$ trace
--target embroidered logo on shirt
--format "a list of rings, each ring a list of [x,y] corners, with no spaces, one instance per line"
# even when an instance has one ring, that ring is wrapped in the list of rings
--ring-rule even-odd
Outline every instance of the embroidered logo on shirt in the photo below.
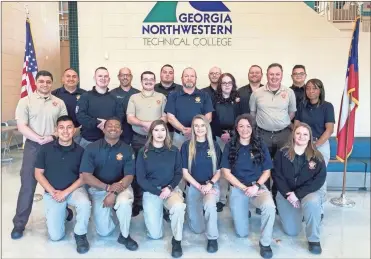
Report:
[[[53,106],[57,106],[58,104],[58,102],[56,101],[54,101],[52,102]]]
[[[121,161],[123,159],[123,155],[120,153],[119,153],[116,155],[116,159],[119,161]]]
[[[236,98],[235,101],[237,103],[239,103],[240,102],[240,98]]]
[[[132,156],[132,160],[135,160],[135,154],[133,152]]]
[[[309,164],[309,169],[315,169],[316,165],[316,163],[314,161],[310,161]]]
[[[75,113],[78,113],[79,109],[79,106],[76,106],[75,111]]]
[[[159,100],[157,100],[157,104],[161,104],[161,101]]]
[[[254,159],[254,155],[251,151],[250,153],[251,159]]]
[[[287,92],[285,91],[281,93],[281,96],[284,100],[287,96]]]
[[[207,157],[211,157],[211,150],[209,148],[207,151]]]
[[[80,99],[80,95],[76,95],[76,99],[79,100]]]
[[[199,97],[195,97],[195,103],[200,103],[201,102],[201,98]]]

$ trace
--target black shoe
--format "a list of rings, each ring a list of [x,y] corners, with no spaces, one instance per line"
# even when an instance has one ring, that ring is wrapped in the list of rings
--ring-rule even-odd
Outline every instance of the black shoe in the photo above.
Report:
[[[136,206],[133,206],[132,211],[132,217],[137,217],[135,216],[139,215],[140,211],[144,210],[143,209],[143,207],[138,205],[134,205]]]
[[[120,234],[117,241],[119,243],[125,245],[126,248],[131,251],[134,251],[138,249],[138,245],[136,241],[133,240],[130,236],[129,234],[127,238],[125,238],[123,237],[121,233]]]
[[[182,252],[181,241],[176,241],[173,236],[172,241],[172,254],[171,252],[172,257],[177,258],[181,257],[183,254]]]
[[[267,259],[272,258],[273,254],[273,253],[270,246],[265,246],[261,245],[260,241],[259,243],[260,249],[260,254],[263,258]]]
[[[77,247],[76,249],[79,254],[83,254],[89,251],[90,247],[89,243],[87,239],[86,234],[82,235],[80,235],[74,234],[76,242]]]
[[[257,215],[261,215],[261,209],[258,208],[257,207],[255,211]]]
[[[321,254],[322,250],[321,247],[320,242],[308,242],[309,247],[309,251],[314,254]]]
[[[251,211],[249,211],[248,218],[251,218]]]
[[[67,209],[67,213],[68,213],[66,220],[66,221],[70,222],[73,218],[73,212],[69,207],[65,208]]]
[[[15,240],[18,239],[20,239],[23,235],[23,233],[24,229],[22,229],[14,227],[11,233],[11,238]]]
[[[222,202],[217,202],[216,207],[217,205],[217,212],[222,212],[225,205],[226,204],[220,203]]]
[[[212,253],[214,253],[218,251],[218,244],[217,240],[208,240],[207,247],[207,252]]]
[[[170,222],[169,211],[164,208],[163,209],[163,218],[166,222]]]

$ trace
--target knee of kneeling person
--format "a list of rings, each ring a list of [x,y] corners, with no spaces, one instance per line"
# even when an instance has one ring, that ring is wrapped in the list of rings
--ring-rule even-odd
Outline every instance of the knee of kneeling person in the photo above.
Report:
[[[117,198],[116,202],[115,207],[119,208],[122,207],[120,208],[125,207],[123,208],[128,207],[132,207],[133,201],[132,199],[122,198]]]
[[[53,233],[49,232],[49,236],[52,241],[55,242],[59,241],[64,238],[65,234],[66,233],[61,232],[63,233],[56,233],[58,232]]]
[[[206,211],[213,211],[215,210],[216,212],[216,203],[214,202],[206,202],[204,205],[205,212]]]
[[[301,230],[300,228],[284,228],[284,232],[289,236],[298,236]]]
[[[157,228],[153,228],[149,229],[148,227],[148,235],[150,238],[155,240],[160,239],[163,237],[163,233],[162,233],[161,229]]]
[[[174,213],[185,213],[186,205],[185,203],[176,203],[178,204],[174,204],[171,209],[170,211]]]
[[[321,204],[320,197],[312,196],[302,200],[302,205],[304,209],[308,208],[313,209],[319,209],[321,208]]]
[[[266,203],[261,206],[260,207],[260,208],[263,214],[264,213],[275,215],[276,209],[276,207],[273,201],[272,202]]]

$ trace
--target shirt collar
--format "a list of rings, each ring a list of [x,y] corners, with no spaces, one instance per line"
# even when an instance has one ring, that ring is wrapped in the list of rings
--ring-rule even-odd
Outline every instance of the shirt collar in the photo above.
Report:
[[[192,94],[189,94],[185,92],[183,88],[182,88],[180,92],[181,92],[182,95],[192,95],[190,96],[195,95],[196,95],[200,93],[201,91],[197,88],[196,87]]]
[[[153,151],[157,153],[159,153],[165,151],[166,149],[165,144],[163,147],[159,148],[154,147],[152,143],[150,143],[148,147],[148,150]]]
[[[77,87],[75,91],[71,93],[72,92],[67,91],[64,85],[62,85],[61,90],[62,93],[65,93],[73,95],[82,94],[82,93],[81,89]]]
[[[304,91],[304,86],[302,87],[295,86],[294,84],[291,86],[292,90],[297,91]]]
[[[166,88],[162,85],[162,82],[160,82],[159,85],[159,87],[167,90],[172,90],[176,88],[176,86],[175,82],[172,83],[170,87]]]
[[[51,100],[52,96],[51,93],[48,95],[46,99],[44,98],[46,97],[44,97],[40,95],[39,95],[37,91],[36,90],[33,94],[33,96],[34,96],[38,99]]]
[[[67,152],[71,151],[76,148],[76,145],[74,141],[71,142],[73,143],[69,146],[64,146],[60,145],[58,138],[56,138],[58,139],[54,141],[53,146],[61,150],[63,149],[65,151],[69,151]]]
[[[100,95],[104,95],[109,94],[109,88],[107,88],[107,91],[103,94],[99,93],[96,89],[96,86],[93,86],[92,91],[94,93]]]
[[[281,84],[279,89],[277,90],[276,94],[280,93],[281,92],[286,90],[284,86]],[[268,83],[264,86],[264,90],[269,92],[273,93],[273,91],[269,89],[268,84]]]
[[[104,137],[102,140],[102,147],[105,148],[111,148],[115,147],[115,148],[120,146],[122,142],[121,142],[120,138],[117,143],[113,145],[113,146],[106,141]]]

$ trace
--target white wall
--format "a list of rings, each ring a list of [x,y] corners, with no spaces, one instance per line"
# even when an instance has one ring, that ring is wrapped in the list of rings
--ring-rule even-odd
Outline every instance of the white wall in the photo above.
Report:
[[[132,69],[134,76],[133,82],[134,86],[140,89],[140,73],[146,70],[152,70],[158,75],[162,64],[171,63],[175,68],[175,79],[179,83],[182,69],[188,66],[194,67],[198,74],[198,87],[205,87],[208,83],[208,70],[215,65],[220,66],[224,72],[230,72],[235,76],[239,87],[247,84],[247,71],[250,65],[259,64],[265,70],[270,63],[279,62],[284,66],[284,84],[291,85],[291,69],[296,64],[304,64],[307,68],[308,79],[316,77],[323,81],[326,89],[326,99],[334,104],[337,120],[344,84],[348,54],[351,37],[351,32],[342,32],[318,15],[303,2],[223,2],[228,6],[233,23],[232,47],[196,47],[192,46],[176,47],[144,46],[141,31],[142,22],[155,3],[145,2],[107,2],[103,3],[85,2],[78,2],[81,88],[90,89],[94,83],[92,79],[95,68],[99,66],[106,66],[111,73],[111,88],[118,86],[117,73],[121,67],[127,66]],[[370,136],[370,33],[361,33],[359,46],[360,88],[360,106],[357,115],[356,136]],[[177,12],[195,12],[186,1],[178,4]]]

